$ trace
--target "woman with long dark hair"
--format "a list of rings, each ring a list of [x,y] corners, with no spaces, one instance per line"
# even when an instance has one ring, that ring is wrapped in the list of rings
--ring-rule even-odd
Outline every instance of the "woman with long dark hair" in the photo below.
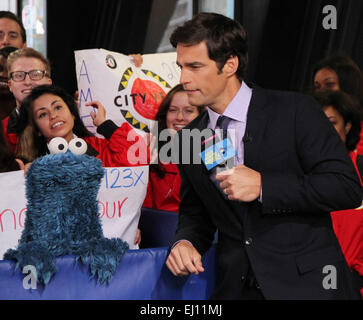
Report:
[[[182,129],[200,114],[204,109],[189,104],[188,97],[181,84],[179,84],[169,91],[161,103],[155,118],[157,125],[157,129],[153,136],[161,137],[163,130],[168,130],[168,140],[158,139],[158,147],[157,151],[159,156],[158,164],[150,164],[150,171],[148,188],[146,197],[143,206],[160,210],[178,212],[179,208],[180,198],[179,194],[181,182],[177,165],[163,161],[162,156],[160,159],[160,150],[168,143],[176,132]]]
[[[97,132],[107,139],[98,138],[88,131],[80,118],[74,98],[60,88],[48,85],[45,85],[34,88],[31,93],[23,102],[20,109],[19,123],[18,127],[19,133],[19,143],[17,155],[26,161],[31,162],[35,159],[48,153],[48,144],[53,137],[62,137],[68,142],[76,137],[84,139],[87,144],[87,154],[92,155],[102,160],[104,166],[108,167],[141,165],[132,156],[138,156],[137,154],[127,153],[128,150],[136,141],[128,141],[127,136],[134,129],[126,122],[119,127],[111,120],[106,120],[106,111],[100,102],[96,101],[92,101],[86,104],[97,109],[97,113],[91,112],[94,124],[97,128]],[[147,148],[140,135],[140,146]]]

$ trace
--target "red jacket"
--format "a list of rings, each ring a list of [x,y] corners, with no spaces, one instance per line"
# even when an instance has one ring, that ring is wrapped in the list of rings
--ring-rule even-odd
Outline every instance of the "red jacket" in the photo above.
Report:
[[[104,167],[113,167],[130,166],[147,165],[149,161],[148,154],[148,149],[146,144],[142,137],[137,134],[129,124],[125,122],[119,128],[112,120],[107,120],[97,128],[97,132],[105,137],[105,139],[92,136],[83,138],[89,146],[87,153],[96,157],[102,161]],[[18,137],[16,133],[8,132],[9,118],[11,123],[17,120],[11,118],[14,116],[12,115],[2,120],[5,139],[15,153],[18,142]],[[129,133],[131,133],[130,138],[136,137],[130,141],[127,140]],[[145,155],[143,161],[138,161],[139,157]],[[132,148],[128,153],[130,147],[136,148],[134,153]]]
[[[137,134],[129,124],[125,122],[118,128],[111,120],[107,120],[97,128],[97,132],[105,137],[105,139],[92,136],[83,138],[87,143],[90,146],[94,149],[95,153],[91,150],[88,150],[87,154],[93,155],[102,161],[104,167],[111,167],[132,166],[147,165],[149,162],[149,154],[147,145],[141,136]],[[128,141],[128,137],[129,133],[136,137],[135,140]]]
[[[9,128],[11,130],[8,130],[9,124],[9,120],[12,124],[15,121],[16,121],[17,114],[15,113],[14,115],[15,110],[14,110],[11,115],[3,119],[2,122],[4,136],[6,141],[14,153],[16,150],[16,149],[18,142],[18,137],[16,133],[15,134],[15,129]],[[11,116],[11,121],[10,119]]]
[[[149,182],[147,188],[147,192],[146,197],[142,206],[161,210],[176,212],[180,211],[179,210],[180,196],[179,191],[180,193],[181,180],[177,166],[177,165],[171,163],[169,164],[159,164],[165,170],[166,174],[164,178],[158,177],[156,173],[150,170],[149,177]]]
[[[363,207],[356,209],[351,209],[332,212],[331,214],[334,230],[342,249],[344,255],[350,268],[356,270],[363,277]],[[357,152],[350,152],[351,158],[358,172],[356,162],[357,156]],[[361,289],[362,297],[363,295],[363,289]],[[361,182],[362,183],[361,177],[359,177]]]

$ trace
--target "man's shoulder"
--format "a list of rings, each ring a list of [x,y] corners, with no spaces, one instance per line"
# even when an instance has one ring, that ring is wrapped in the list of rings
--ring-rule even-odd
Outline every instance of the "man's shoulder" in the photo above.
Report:
[[[315,102],[314,98],[312,96],[296,91],[278,90],[272,89],[268,89],[256,86],[253,90],[253,95],[263,95],[272,101],[278,100],[279,101],[291,101],[300,102],[298,101],[307,102]]]
[[[316,110],[320,108],[316,100],[311,96],[297,91],[277,90],[267,89],[259,87],[254,87],[252,97],[251,104],[257,103],[264,104],[271,109],[273,109],[276,111],[279,109],[287,109],[285,108],[293,109],[297,109],[304,108],[305,110],[310,109]]]

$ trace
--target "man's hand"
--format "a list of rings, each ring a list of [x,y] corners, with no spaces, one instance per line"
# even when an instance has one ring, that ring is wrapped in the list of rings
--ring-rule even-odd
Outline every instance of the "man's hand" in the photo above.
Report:
[[[202,265],[201,256],[191,243],[182,240],[174,246],[169,255],[166,262],[166,265],[175,276],[183,276],[188,275],[191,273],[195,274],[199,274],[199,272],[204,272],[204,269]]]
[[[228,197],[229,200],[234,200],[246,202],[250,202],[256,200],[260,196],[261,190],[261,174],[258,172],[243,165],[239,165],[231,169],[221,172],[216,175],[216,179],[220,182],[220,187]]]

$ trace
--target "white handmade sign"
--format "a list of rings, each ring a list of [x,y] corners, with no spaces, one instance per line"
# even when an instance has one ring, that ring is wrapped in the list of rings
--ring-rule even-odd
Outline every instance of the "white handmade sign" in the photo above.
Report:
[[[107,113],[105,118],[113,120],[119,126],[126,121],[140,134],[149,132],[161,101],[168,91],[179,83],[180,71],[176,63],[176,53],[148,54],[143,56],[143,62],[140,67],[136,67],[129,56],[101,49],[75,51],[76,71],[77,75],[79,108],[81,117],[86,126],[92,133],[97,133],[89,113],[93,110],[84,105],[91,100],[98,100],[103,104]]]
[[[141,208],[143,202],[146,194],[148,179],[149,166],[140,166],[138,167],[129,167],[105,168],[106,172],[104,177],[101,182],[101,186],[98,196],[99,210],[104,236],[108,238],[118,237],[129,243],[131,249],[138,248],[134,244],[134,240],[140,216]],[[22,170],[0,174],[0,261],[7,249],[16,247],[19,239],[24,228],[24,223],[26,214],[25,178]]]

